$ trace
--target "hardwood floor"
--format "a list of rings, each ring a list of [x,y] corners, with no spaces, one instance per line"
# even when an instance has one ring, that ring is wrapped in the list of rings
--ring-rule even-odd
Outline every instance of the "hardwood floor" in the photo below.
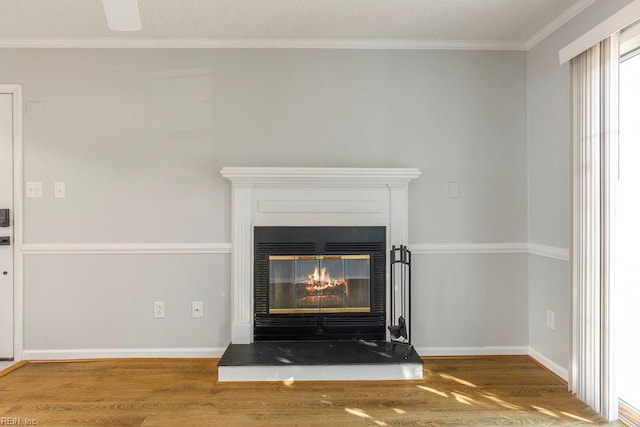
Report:
[[[166,425],[183,426],[308,425],[327,426],[388,425],[407,426],[528,424],[533,425],[591,425],[602,423],[591,411],[566,391],[565,385],[526,356],[501,356],[476,358],[425,358],[425,379],[421,381],[399,382],[337,382],[245,383],[217,384],[215,359],[168,360],[164,359],[29,363],[0,378],[0,425],[17,420],[27,426],[31,420],[37,425],[97,424],[155,426]]]

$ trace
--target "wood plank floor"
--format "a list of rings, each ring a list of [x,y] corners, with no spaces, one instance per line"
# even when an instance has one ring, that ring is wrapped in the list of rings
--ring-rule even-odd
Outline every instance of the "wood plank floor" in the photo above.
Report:
[[[386,425],[406,426],[537,425],[587,425],[602,424],[601,420],[567,391],[565,385],[526,356],[501,356],[477,358],[425,358],[425,379],[421,381],[399,382],[336,382],[246,383],[217,384],[216,359],[166,360],[109,360],[76,362],[30,363],[0,378],[0,421],[14,419],[26,426],[31,419],[37,425],[92,425],[97,424],[145,426],[220,426],[277,425],[332,426]]]

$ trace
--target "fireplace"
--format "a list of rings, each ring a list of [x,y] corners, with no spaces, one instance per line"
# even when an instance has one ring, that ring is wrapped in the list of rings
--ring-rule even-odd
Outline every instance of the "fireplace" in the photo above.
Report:
[[[361,226],[376,227],[386,231],[387,245],[385,250],[375,252],[384,258],[391,246],[405,244],[408,240],[408,214],[409,182],[420,175],[420,170],[409,168],[317,168],[295,167],[224,167],[220,173],[232,182],[231,237],[231,324],[230,337],[233,344],[250,344],[256,338],[264,340],[263,332],[278,329],[268,324],[278,322],[280,317],[298,318],[299,322],[308,321],[304,313],[268,314],[268,257],[261,260],[265,285],[258,289],[254,278],[255,254],[254,229],[264,227],[330,227],[339,226],[357,229]],[[383,317],[385,302],[380,300],[382,294],[370,293],[370,313],[320,313],[324,323],[319,328],[317,318],[313,327],[325,333],[333,328],[332,323],[361,321],[363,330],[369,328],[376,331],[370,335],[379,337],[383,322],[377,320]],[[302,251],[291,249],[270,253],[274,255],[348,255],[362,253],[351,249],[318,248],[314,247]],[[371,263],[370,289],[380,286],[379,269],[385,265],[373,257]],[[261,301],[256,294],[259,289],[264,295]],[[314,330],[308,325],[301,325],[309,331]],[[383,269],[381,283],[386,283]],[[346,334],[352,338],[358,334]],[[262,306],[254,307],[258,301]],[[372,327],[373,320],[378,323]],[[329,243],[336,241],[328,238]]]
[[[254,341],[275,340],[339,340],[352,339],[383,340],[385,336],[385,317],[386,283],[385,279],[386,249],[385,227],[254,227]]]

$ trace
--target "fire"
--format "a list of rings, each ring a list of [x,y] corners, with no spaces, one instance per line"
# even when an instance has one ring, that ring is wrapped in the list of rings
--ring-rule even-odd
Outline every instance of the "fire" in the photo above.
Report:
[[[336,279],[332,279],[326,267],[322,267],[321,269],[317,266],[316,266],[313,273],[308,276],[308,280],[307,282],[308,288],[311,288],[316,291],[343,285],[345,285],[345,282]]]

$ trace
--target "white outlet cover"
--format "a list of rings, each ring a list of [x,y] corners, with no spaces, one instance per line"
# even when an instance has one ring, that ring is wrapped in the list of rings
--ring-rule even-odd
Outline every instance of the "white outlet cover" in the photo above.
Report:
[[[42,198],[43,192],[43,183],[41,182],[25,182],[25,197],[28,198]]]
[[[555,329],[555,313],[552,311],[547,309],[546,318],[547,327],[551,329]]]
[[[202,301],[193,301],[192,304],[192,318],[204,318],[203,303]]]
[[[54,197],[57,198],[65,198],[66,196],[66,186],[65,182],[58,181],[54,183]]]
[[[154,302],[154,318],[165,318],[166,314],[165,307],[165,302],[163,301],[158,301]]]

